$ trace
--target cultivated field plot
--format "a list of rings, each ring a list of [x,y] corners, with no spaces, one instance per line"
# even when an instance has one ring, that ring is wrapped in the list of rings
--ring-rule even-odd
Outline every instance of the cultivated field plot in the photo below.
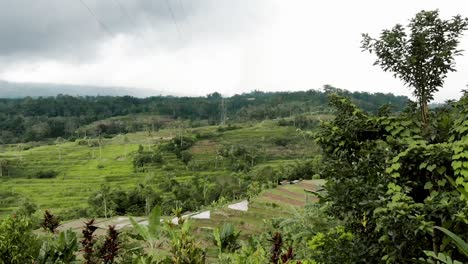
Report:
[[[235,225],[237,230],[241,230],[241,239],[246,239],[251,236],[262,233],[265,229],[264,221],[276,218],[286,218],[292,216],[293,212],[292,207],[299,209],[307,203],[316,203],[317,197],[312,194],[306,192],[305,190],[316,191],[320,189],[324,182],[323,180],[306,180],[298,183],[285,185],[265,191],[261,194],[251,199],[248,203],[248,210],[244,211],[234,210],[225,205],[213,208],[205,208],[201,211],[210,211],[210,219],[191,219],[194,229],[200,239],[198,240],[202,245],[208,249],[208,257],[216,257],[216,250],[212,242],[212,233],[214,228],[220,227],[225,223],[231,223]],[[99,227],[95,234],[103,235],[109,225],[113,225],[122,230],[131,231],[133,228],[128,217],[120,216],[107,219],[103,218],[96,219],[96,225]],[[64,222],[59,229],[62,230],[71,229],[79,234],[87,218]],[[148,221],[146,217],[135,217],[136,221],[143,224]],[[171,220],[172,216],[164,216],[164,220]]]
[[[273,121],[265,121],[260,123],[235,125],[237,129],[219,132],[218,126],[210,126],[194,128],[174,128],[162,129],[156,132],[141,132],[118,135],[111,138],[100,139],[99,144],[91,144],[99,139],[79,139],[75,142],[56,143],[25,149],[21,144],[0,146],[0,160],[6,160],[12,165],[3,170],[0,179],[0,192],[7,194],[8,198],[0,200],[0,215],[12,212],[26,199],[37,204],[40,210],[49,209],[58,214],[67,209],[87,207],[88,198],[99,189],[101,185],[128,190],[135,187],[137,183],[143,182],[147,177],[161,178],[174,176],[177,181],[183,181],[195,177],[213,177],[232,174],[226,166],[226,160],[219,157],[216,151],[223,146],[235,145],[255,146],[266,155],[253,169],[269,166],[273,167],[292,162],[296,159],[311,158],[318,150],[312,140],[305,141],[301,134],[293,127],[280,127]],[[164,164],[149,168],[143,172],[135,172],[133,165],[133,155],[141,145],[147,147],[163,143],[180,134],[195,137],[202,135],[189,150],[193,156],[190,167],[185,164],[172,153],[164,153]],[[279,138],[288,138],[288,145],[279,145],[274,142]],[[50,178],[47,173],[54,173]]]

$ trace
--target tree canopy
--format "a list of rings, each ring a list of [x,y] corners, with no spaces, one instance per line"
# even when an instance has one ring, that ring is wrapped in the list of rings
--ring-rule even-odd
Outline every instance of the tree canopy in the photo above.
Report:
[[[455,57],[461,55],[461,50],[457,49],[459,40],[463,33],[468,27],[468,18],[463,18],[458,15],[449,20],[444,20],[439,17],[439,11],[422,11],[416,14],[416,16],[410,20],[409,24],[405,27],[399,24],[395,25],[392,29],[383,30],[378,38],[372,38],[367,34],[363,34],[362,49],[376,54],[377,58],[374,64],[382,67],[384,71],[394,72],[394,76],[400,78],[404,83],[413,88],[413,94],[418,98],[418,102],[421,109],[421,117],[424,125],[428,126],[428,103],[433,99],[433,95],[443,86],[447,73],[455,71]]]

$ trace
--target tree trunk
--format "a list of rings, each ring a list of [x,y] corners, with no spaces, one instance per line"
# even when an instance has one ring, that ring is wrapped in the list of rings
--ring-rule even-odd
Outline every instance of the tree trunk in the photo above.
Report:
[[[421,122],[422,120],[424,130],[428,131],[427,130],[429,126],[429,117],[428,100],[426,94],[422,93],[422,94],[420,98],[420,102],[421,118]]]
[[[422,120],[424,128],[426,128],[427,129],[429,125],[429,116],[428,118],[429,112],[428,105],[427,101],[423,101],[425,102],[422,102],[421,108]]]
[[[145,211],[146,215],[149,215],[149,210],[150,212],[149,207],[149,200],[147,196],[145,198]]]
[[[105,195],[103,200],[104,204],[104,209],[105,217],[107,220],[107,203]]]

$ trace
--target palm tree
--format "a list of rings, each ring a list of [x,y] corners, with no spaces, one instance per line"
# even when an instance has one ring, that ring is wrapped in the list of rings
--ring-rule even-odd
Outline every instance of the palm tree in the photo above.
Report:
[[[103,184],[102,184],[100,189],[96,194],[95,199],[102,202],[101,205],[103,206],[105,218],[108,218],[108,213],[107,215],[108,207],[108,201],[110,194],[110,187]]]

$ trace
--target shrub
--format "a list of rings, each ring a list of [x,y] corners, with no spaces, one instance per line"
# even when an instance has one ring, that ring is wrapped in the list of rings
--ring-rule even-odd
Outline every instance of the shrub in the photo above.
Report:
[[[25,199],[20,205],[20,206],[16,212],[18,214],[30,217],[38,210],[38,208],[36,204],[27,199]]]
[[[225,252],[233,252],[239,248],[240,248],[238,241],[240,235],[240,231],[236,231],[234,225],[231,223],[226,223],[220,228],[222,229],[216,228],[213,232],[213,240],[214,244],[219,248],[220,253]]]
[[[59,173],[56,171],[50,170],[46,170],[48,171],[40,171],[35,173],[34,176],[36,178],[42,179],[46,179],[55,178]]]
[[[312,255],[312,259],[318,263],[357,263],[359,259],[356,258],[356,254],[353,237],[354,238],[353,234],[345,230],[344,226],[338,226],[331,229],[325,233],[317,233],[308,243],[308,245],[311,250]]]
[[[288,137],[278,137],[273,139],[273,143],[278,146],[282,146],[284,147],[291,143],[292,140]]]
[[[0,263],[8,263],[15,264],[32,263],[39,252],[40,246],[40,242],[36,235],[32,231],[32,226],[30,220],[22,216],[9,216],[0,222]]]
[[[108,231],[107,237],[105,239],[104,243],[101,248],[100,246],[99,252],[99,256],[105,264],[110,264],[114,263],[114,260],[118,257],[120,249],[119,233],[115,228],[115,226],[109,226]]]
[[[41,226],[43,229],[52,233],[55,233],[57,228],[60,226],[60,222],[58,217],[54,215],[47,210],[44,213],[44,217],[42,223],[41,221]]]
[[[162,145],[161,149],[167,151],[173,152],[177,157],[177,158],[181,159],[182,152],[189,149],[189,148],[195,144],[196,140],[196,138],[185,136],[176,136],[169,142],[163,145]]]
[[[76,233],[71,230],[67,230],[62,232],[57,236],[50,237],[43,241],[39,255],[35,263],[75,263],[76,259],[76,255],[75,254],[78,249],[77,237]]]
[[[61,211],[60,215],[62,220],[68,220],[82,218],[86,218],[91,216],[90,211],[91,210],[87,207],[81,207],[75,206],[77,207],[70,207],[62,211]]]
[[[98,227],[94,225],[96,220],[92,219],[90,221],[86,222],[85,221],[85,226],[83,228],[82,233],[83,237],[81,241],[82,248],[83,254],[83,258],[85,259],[85,263],[89,264],[93,263],[97,263],[97,257],[95,253],[94,246],[96,242],[94,234]]]
[[[170,263],[183,264],[202,264],[206,263],[205,257],[206,253],[204,249],[202,249],[196,241],[189,221],[183,221],[183,223],[179,220],[181,227],[173,226],[168,230],[170,239],[170,250],[171,255],[170,259]]]
[[[180,158],[183,163],[187,165],[189,163],[193,156],[190,152],[191,151],[183,151],[181,152],[181,156]]]
[[[239,126],[237,126],[229,124],[226,126],[220,126],[217,128],[217,132],[223,132],[235,130],[242,128]]]
[[[161,153],[159,151],[155,150],[156,151],[142,151],[137,153],[134,157],[133,161],[133,165],[135,170],[142,168],[149,165],[159,165],[163,163],[163,157]]]
[[[195,135],[196,139],[200,139],[198,140],[205,139],[211,139],[217,136],[217,134],[210,132],[197,132]]]
[[[281,118],[283,119],[278,120],[278,126],[293,126],[294,122],[292,120]]]

